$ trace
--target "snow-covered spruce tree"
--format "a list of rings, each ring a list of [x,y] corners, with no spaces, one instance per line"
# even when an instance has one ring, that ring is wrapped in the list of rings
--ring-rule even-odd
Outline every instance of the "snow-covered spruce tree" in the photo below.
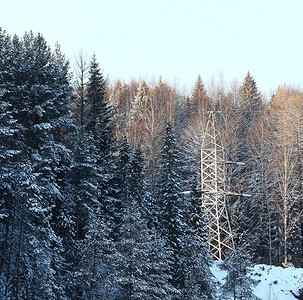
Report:
[[[14,190],[13,183],[15,180],[18,157],[18,143],[16,143],[18,131],[18,123],[13,117],[11,104],[3,96],[6,92],[6,81],[5,76],[10,73],[5,63],[6,59],[11,56],[11,47],[10,38],[5,32],[0,29],[0,167],[1,165],[0,172],[0,281],[2,287],[6,285],[6,279],[4,270],[9,268],[10,263],[8,250],[9,248],[11,224],[14,213]]]
[[[81,254],[81,258],[78,271],[80,275],[79,279],[81,284],[79,285],[83,290],[85,295],[84,299],[110,299],[112,284],[109,280],[109,276],[112,270],[115,252],[114,246],[110,236],[110,230],[107,224],[100,202],[97,199],[88,209],[88,220],[87,233],[85,236],[83,243],[80,243],[81,247],[80,254]]]
[[[102,157],[102,161],[108,158],[113,150],[114,142],[113,144],[114,138],[115,127],[112,120],[113,118],[113,113],[112,108],[109,103],[105,98],[106,92],[106,82],[98,64],[95,56],[93,56],[90,66],[89,72],[89,76],[87,84],[87,92],[86,96],[87,108],[87,116],[86,127],[87,131],[92,133],[97,145],[97,149],[100,153]]]
[[[113,215],[115,208],[113,207],[116,203],[115,199],[116,193],[114,186],[116,181],[115,177],[115,173],[120,171],[116,169],[116,159],[113,153],[115,152],[116,148],[114,137],[115,130],[115,126],[113,122],[113,113],[112,108],[105,98],[106,88],[106,82],[94,55],[90,65],[87,87],[86,102],[87,106],[86,123],[86,131],[91,133],[94,137],[96,148],[98,152],[98,165],[102,174],[99,183],[100,192],[99,199],[104,208],[104,211],[109,222],[114,222],[115,215]]]
[[[163,249],[163,243],[148,226],[148,214],[150,213],[147,209],[147,194],[145,184],[143,169],[143,157],[139,148],[135,148],[130,155],[128,145],[125,139],[121,150],[125,152],[120,154],[120,167],[124,164],[121,170],[122,175],[125,179],[121,188],[121,222],[119,228],[119,232],[116,238],[116,242],[118,253],[116,253],[116,269],[110,277],[113,284],[112,290],[116,290],[116,298],[112,295],[113,299],[169,299],[169,295],[176,292],[168,282],[168,275],[164,273],[167,268],[166,260],[167,256]]]
[[[97,61],[95,55],[91,59],[89,71],[89,78],[87,84],[87,92],[86,96],[87,100],[87,107],[86,112],[87,116],[86,125],[86,129],[92,133],[96,140],[99,133],[100,134],[98,126],[104,117],[104,109],[107,104],[104,99],[105,95],[106,83]]]
[[[203,212],[202,210],[201,199],[201,194],[198,187],[197,181],[193,178],[193,182],[190,186],[190,199],[188,207],[187,218],[187,222],[188,226],[194,230],[197,235],[203,239],[207,238],[206,237],[204,227],[204,221],[201,217]]]
[[[112,217],[111,227],[112,229],[112,236],[114,241],[118,240],[120,229],[122,222],[123,208],[122,210],[123,203],[127,197],[127,193],[128,189],[126,184],[129,171],[130,155],[130,146],[125,136],[117,148],[118,155],[116,161],[116,172],[112,181],[112,185],[115,192],[111,198],[112,202],[111,211],[110,213]]]
[[[266,191],[262,190],[266,181],[265,173],[260,174],[259,163],[263,163],[263,169],[265,164],[259,160],[257,166],[255,161],[259,159],[258,154],[252,150],[253,146],[257,151],[262,150],[256,148],[260,147],[254,142],[261,142],[257,140],[266,134],[266,123],[261,120],[264,107],[262,101],[261,96],[255,81],[248,71],[238,91],[238,106],[237,110],[238,118],[237,131],[238,143],[234,159],[241,162],[245,162],[245,167],[234,169],[233,174],[235,179],[237,178],[236,186],[238,191],[253,194],[253,197],[247,199],[242,204],[244,207],[243,212],[245,213],[247,229],[251,235],[249,240],[250,244],[250,250],[253,258],[259,262],[264,261],[266,256],[268,257],[265,242],[271,238],[267,234],[271,234],[269,226],[273,225],[269,223],[270,217],[267,210],[268,208],[268,198],[266,198]],[[265,149],[265,145],[263,142],[262,151],[267,151],[270,149]],[[263,235],[265,229],[267,236]],[[264,193],[261,198],[259,193]],[[260,132],[263,126],[264,132]],[[255,243],[259,243],[258,247]]]
[[[133,151],[133,158],[131,161],[131,165],[133,177],[135,177],[138,184],[136,183],[138,203],[141,201],[142,212],[142,216],[144,220],[150,240],[150,244],[148,258],[149,265],[147,267],[145,277],[150,287],[150,290],[148,294],[148,298],[159,299],[169,299],[174,297],[179,294],[178,290],[173,287],[170,282],[172,277],[168,272],[170,268],[169,263],[170,256],[173,254],[166,246],[165,240],[157,231],[156,224],[154,219],[156,216],[154,201],[151,196],[147,191],[145,180],[144,165],[144,161],[141,149],[137,147]],[[144,197],[139,198],[142,194],[143,190]]]
[[[69,182],[71,195],[70,196],[74,201],[75,228],[74,257],[71,262],[73,265],[73,276],[74,286],[70,289],[71,299],[103,299],[106,283],[107,273],[106,271],[109,264],[108,256],[112,250],[112,244],[109,235],[109,229],[106,223],[99,197],[100,192],[99,185],[99,181],[101,176],[100,169],[97,163],[98,159],[98,152],[96,148],[94,139],[92,135],[84,132],[83,128],[80,129],[75,146]]]
[[[181,163],[176,140],[174,136],[172,127],[168,122],[161,150],[161,165],[159,185],[159,195],[158,199],[159,207],[159,213],[160,231],[166,241],[168,248],[172,251],[172,255],[170,258],[170,273],[172,277],[171,283],[176,288],[180,290],[184,287],[184,270],[182,270],[182,240],[185,231],[184,214],[185,210],[183,197],[181,193],[181,180],[179,175]]]
[[[64,281],[62,277],[62,245],[54,227],[54,217],[53,212],[58,201],[62,201],[63,197],[61,192],[62,182],[59,174],[62,166],[67,165],[64,161],[68,156],[68,151],[60,139],[62,128],[70,124],[66,109],[70,93],[67,75],[60,62],[52,57],[51,51],[43,37],[39,33],[36,37],[30,32],[19,38],[15,35],[10,42],[11,56],[3,57],[3,65],[7,68],[1,73],[4,75],[2,81],[5,86],[2,97],[12,108],[12,115],[19,125],[19,133],[16,141],[20,151],[18,164],[21,169],[18,180],[14,181],[15,200],[14,204],[16,211],[10,225],[10,230],[14,231],[7,251],[16,268],[9,268],[8,283],[5,293],[13,297],[42,299],[46,297],[50,299],[59,299],[63,298]]]
[[[87,232],[88,220],[88,209],[98,198],[100,193],[98,185],[98,181],[101,176],[99,168],[97,164],[97,152],[92,135],[85,133],[83,129],[80,128],[77,139],[75,143],[70,175],[69,174],[70,191],[75,204],[75,224],[76,228],[75,233],[76,240],[83,240]]]

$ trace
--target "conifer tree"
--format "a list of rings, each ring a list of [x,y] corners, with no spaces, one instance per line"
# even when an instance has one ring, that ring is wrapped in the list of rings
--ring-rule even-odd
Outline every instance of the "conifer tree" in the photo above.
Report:
[[[255,81],[249,72],[248,72],[245,77],[242,84],[239,89],[239,93],[240,101],[239,106],[242,113],[242,118],[243,126],[244,126],[249,129],[252,126],[253,122],[259,114],[262,108],[262,100]]]
[[[1,98],[10,105],[12,117],[17,121],[19,133],[15,143],[18,147],[18,166],[20,172],[14,181],[14,207],[15,211],[7,228],[19,234],[12,236],[7,250],[10,256],[7,268],[7,282],[5,294],[13,297],[42,299],[46,297],[50,299],[59,299],[63,298],[64,281],[62,277],[63,250],[61,240],[54,225],[54,210],[63,197],[61,190],[63,183],[60,171],[67,163],[63,161],[68,157],[68,150],[62,142],[61,128],[70,126],[67,105],[70,92],[66,68],[56,59],[52,59],[52,53],[45,40],[39,33],[36,37],[30,32],[21,37],[5,38],[5,49],[10,51],[10,55],[5,55],[1,57],[4,69],[1,73],[4,93]],[[19,275],[24,273],[25,277]]]
[[[105,92],[105,80],[101,71],[98,63],[97,63],[95,55],[94,55],[91,60],[89,72],[89,77],[87,85],[87,102],[88,106],[87,111],[87,120],[86,129],[92,133],[95,139],[100,132],[98,126],[102,119],[103,115],[103,111],[102,109],[106,104],[104,100]]]
[[[258,108],[261,103],[260,94],[257,89],[256,83],[249,71],[248,71],[244,78],[244,79],[241,86],[240,85],[239,94],[240,96],[242,101],[246,102],[249,107],[254,108]]]
[[[263,108],[261,96],[259,92],[255,81],[248,71],[239,89],[238,93],[239,95],[238,112],[239,116],[237,130],[237,134],[239,141],[240,139],[238,150],[238,161],[245,161],[249,158],[248,155],[248,150],[249,146],[246,141],[250,130],[255,122],[258,118],[261,113],[262,108]]]
[[[144,181],[143,164],[143,158],[140,148],[135,148],[130,155],[122,155],[125,159],[126,165],[122,171],[125,175],[124,187],[123,188],[122,214],[121,225],[119,229],[119,236],[117,244],[117,248],[119,252],[116,263],[117,269],[112,281],[119,284],[120,290],[120,294],[123,299],[164,299],[177,292],[168,282],[167,263],[166,261],[167,255],[163,248],[164,244],[160,238],[156,236],[154,231],[148,228],[148,222],[147,197],[146,189]],[[128,148],[125,141],[124,149]]]
[[[100,172],[99,167],[97,164],[97,152],[92,135],[85,133],[81,128],[75,146],[69,181],[71,185],[71,192],[75,203],[76,227],[76,239],[81,240],[85,237],[89,223],[88,219],[89,215],[88,210],[95,202],[98,202],[100,191],[98,185],[98,179],[102,176]]]
[[[112,109],[105,97],[106,89],[106,82],[94,55],[89,70],[89,77],[87,85],[87,92],[86,99],[88,108],[87,113],[86,131],[92,134],[94,139],[96,148],[98,153],[98,159],[97,163],[100,169],[102,176],[99,181],[99,188],[100,190],[99,201],[103,204],[104,210],[109,222],[114,222],[113,217],[115,192],[114,188],[115,176],[115,169],[116,159],[113,153],[115,152],[116,147],[114,138],[115,128],[113,121],[113,114]]]
[[[74,299],[92,299],[101,298],[105,290],[107,274],[107,269],[109,265],[109,260],[108,256],[112,250],[112,246],[109,229],[106,223],[104,213],[99,198],[100,193],[99,182],[101,176],[100,169],[97,163],[98,159],[98,154],[92,134],[87,134],[82,127],[79,132],[74,151],[73,160],[69,177],[70,190],[70,196],[74,202],[73,212],[74,214],[74,229],[75,239],[69,249],[73,254],[69,261],[72,265],[72,274],[73,286],[69,289],[70,296]]]
[[[191,101],[191,106],[190,108],[193,115],[197,114],[200,115],[204,114],[207,109],[209,109],[210,102],[204,85],[200,75],[199,75],[195,83],[192,94]]]
[[[0,227],[1,225],[0,246],[1,255],[0,262],[0,271],[2,274],[3,267],[7,258],[7,250],[9,246],[7,245],[9,237],[10,223],[11,222],[14,202],[13,198],[14,190],[13,184],[16,173],[16,163],[18,160],[18,146],[21,147],[15,142],[17,139],[17,135],[20,129],[16,119],[13,118],[12,109],[11,104],[5,99],[6,83],[6,77],[9,73],[6,64],[6,59],[11,56],[10,38],[5,32],[0,29],[0,166],[1,164],[0,173]]]
[[[113,142],[115,127],[112,121],[113,114],[112,109],[108,102],[105,98],[106,92],[106,80],[105,80],[95,56],[93,56],[90,66],[89,72],[89,76],[87,84],[87,93],[86,97],[87,105],[87,120],[86,129],[92,133],[96,142],[98,149],[105,159],[110,154],[113,149]]]
[[[167,242],[167,246],[172,250],[171,265],[170,271],[172,278],[172,283],[175,288],[181,289],[184,285],[184,275],[181,264],[182,240],[184,232],[184,201],[181,192],[180,178],[179,173],[181,164],[178,150],[176,140],[173,134],[172,126],[168,123],[166,130],[166,134],[163,140],[161,152],[161,169],[159,187],[159,198],[160,216],[159,218],[161,231]]]

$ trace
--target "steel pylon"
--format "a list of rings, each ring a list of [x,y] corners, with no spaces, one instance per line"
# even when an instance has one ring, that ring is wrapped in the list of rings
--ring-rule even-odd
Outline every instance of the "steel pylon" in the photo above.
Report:
[[[220,145],[215,126],[215,112],[210,112],[203,141],[201,147],[201,180],[202,202],[202,217],[205,225],[206,237],[206,241],[214,258],[223,261],[229,252],[233,252],[235,248],[228,213],[226,202],[226,198],[227,194],[225,188],[226,164],[224,150],[221,144]]]

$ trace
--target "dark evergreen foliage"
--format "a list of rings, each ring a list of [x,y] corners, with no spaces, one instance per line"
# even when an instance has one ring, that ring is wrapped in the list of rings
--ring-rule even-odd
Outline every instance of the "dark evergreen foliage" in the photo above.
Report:
[[[172,127],[168,122],[166,130],[166,134],[163,141],[161,152],[161,169],[159,187],[159,199],[160,215],[159,219],[162,233],[167,242],[167,246],[172,250],[173,254],[171,260],[170,272],[172,275],[172,283],[175,288],[181,289],[184,285],[184,275],[181,264],[182,238],[185,230],[184,215],[184,200],[181,192],[180,177],[179,173],[181,164],[179,158],[179,154],[175,138],[172,131]]]
[[[124,168],[121,170],[125,179],[123,191],[122,214],[121,222],[117,244],[117,248],[119,252],[117,263],[117,273],[113,277],[114,282],[118,283],[121,289],[122,299],[165,299],[178,292],[168,282],[169,277],[167,260],[169,257],[161,237],[156,235],[156,232],[148,227],[148,216],[150,212],[147,211],[147,194],[144,181],[143,166],[143,158],[140,148],[135,148],[129,156],[127,143],[125,140],[122,155]]]
[[[200,212],[196,190],[193,191],[190,205],[187,205],[181,189],[181,166],[180,153],[173,132],[172,126],[168,122],[161,152],[161,168],[159,187],[160,226],[160,231],[166,241],[168,249],[173,251],[169,261],[170,265],[171,282],[174,287],[179,290],[181,295],[176,299],[213,299],[215,288],[214,288],[212,275],[209,268],[211,260],[210,253],[204,242],[201,238],[204,234],[198,224],[202,218],[197,216]]]
[[[14,173],[13,187],[11,197],[12,203],[9,221],[5,226],[5,231],[10,234],[4,239],[9,257],[2,269],[6,269],[3,277],[5,281],[3,294],[14,298],[57,299],[64,299],[64,280],[62,276],[64,258],[62,241],[57,232],[54,219],[60,216],[57,205],[63,201],[64,173],[68,170],[69,152],[63,143],[63,130],[71,127],[71,121],[68,111],[68,103],[70,92],[67,66],[59,62],[60,55],[57,51],[53,56],[42,35],[35,36],[31,32],[26,34],[21,38],[15,36],[11,39],[3,32],[4,53],[1,53],[1,101],[8,104],[6,109],[13,119],[18,132],[13,143],[18,151],[18,163]]]

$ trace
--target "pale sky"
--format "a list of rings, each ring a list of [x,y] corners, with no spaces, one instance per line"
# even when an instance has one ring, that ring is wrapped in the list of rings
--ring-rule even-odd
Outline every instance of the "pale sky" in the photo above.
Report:
[[[303,0],[135,0],[2,0],[0,6],[0,26],[10,34],[22,35],[26,31],[32,30],[35,34],[41,32],[53,49],[56,41],[60,43],[63,52],[70,61],[72,66],[81,49],[87,54],[88,60],[94,52],[105,75],[114,80],[118,78],[127,81],[132,78],[149,80],[156,79],[161,75],[163,80],[173,83],[178,83],[179,87],[186,86],[190,91],[199,73],[205,85],[213,79],[218,80],[221,72],[228,84],[235,78],[241,83],[248,69],[254,78],[260,91],[269,94],[283,83],[303,86]]]

